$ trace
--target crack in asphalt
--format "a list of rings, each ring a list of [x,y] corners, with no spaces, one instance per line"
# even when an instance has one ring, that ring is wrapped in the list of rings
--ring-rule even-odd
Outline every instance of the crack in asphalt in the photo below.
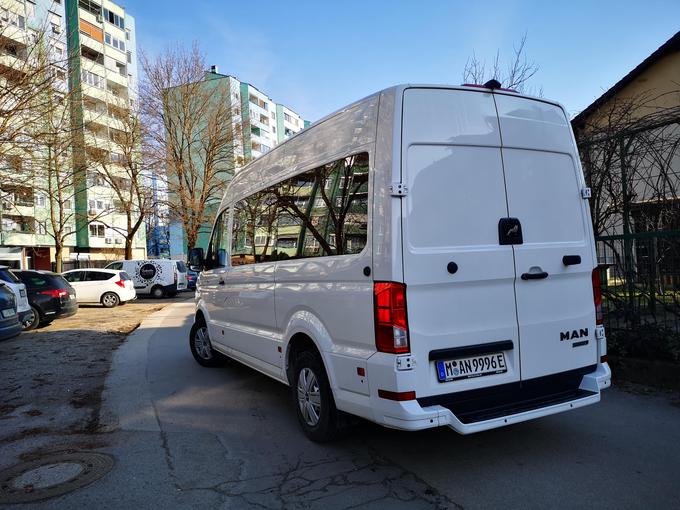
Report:
[[[178,486],[179,490],[186,493],[197,491],[211,491],[223,497],[223,503],[231,504],[238,508],[247,507],[271,510],[278,509],[340,508],[345,509],[363,508],[370,503],[378,507],[386,507],[394,502],[409,503],[409,508],[423,508],[464,510],[462,506],[443,494],[413,473],[370,450],[369,454],[356,452],[358,457],[332,457],[313,462],[305,462],[301,459],[272,474],[249,477],[239,477],[208,486]],[[241,459],[240,473],[244,463]],[[215,435],[224,448],[224,443]]]

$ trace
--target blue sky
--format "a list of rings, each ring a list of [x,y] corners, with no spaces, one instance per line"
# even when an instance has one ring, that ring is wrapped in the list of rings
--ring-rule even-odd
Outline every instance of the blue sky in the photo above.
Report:
[[[226,0],[128,0],[123,3],[128,12],[136,17],[138,48],[152,55],[168,44],[199,42],[209,64],[218,64],[221,73],[233,75],[256,86],[278,102],[286,104],[312,122],[353,101],[386,87],[403,82],[460,84],[466,59],[473,53],[489,62],[498,50],[509,59],[514,45],[527,33],[527,56],[541,67],[531,84],[542,88],[545,97],[561,101],[572,114],[578,113],[680,29],[680,0],[595,1],[565,0],[555,2],[419,0],[266,1],[251,2]]]

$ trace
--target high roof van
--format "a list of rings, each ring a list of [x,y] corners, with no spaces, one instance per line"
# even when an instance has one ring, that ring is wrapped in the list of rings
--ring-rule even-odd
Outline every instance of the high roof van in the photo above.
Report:
[[[200,364],[213,367],[233,358],[291,387],[295,410],[303,430],[312,440],[331,440],[343,426],[347,413],[396,429],[415,430],[444,426],[468,434],[598,403],[602,389],[610,385],[595,249],[586,188],[569,119],[563,107],[553,101],[523,96],[488,83],[487,87],[406,85],[389,88],[353,104],[311,126],[236,173],[224,196],[207,251],[191,250],[190,265],[202,271],[197,285],[195,322],[190,335],[191,352]]]

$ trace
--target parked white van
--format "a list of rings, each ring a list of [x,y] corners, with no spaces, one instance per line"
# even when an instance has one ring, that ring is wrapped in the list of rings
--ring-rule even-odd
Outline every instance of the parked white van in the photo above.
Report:
[[[183,261],[167,259],[151,259],[147,260],[123,260],[107,264],[106,269],[119,270],[125,271],[131,278],[137,295],[150,295],[155,298],[161,298],[167,296],[171,297],[187,289],[187,269]]]
[[[334,438],[346,412],[396,429],[416,430],[447,425],[464,435],[594,404],[610,382],[595,249],[586,187],[568,117],[560,104],[503,90],[496,81],[482,86],[403,85],[384,90],[323,119],[237,172],[223,198],[207,252],[192,249],[189,266],[203,267],[197,286],[195,323],[190,338],[191,351],[200,365],[215,366],[229,356],[291,387],[298,417],[306,434],[315,441]]]

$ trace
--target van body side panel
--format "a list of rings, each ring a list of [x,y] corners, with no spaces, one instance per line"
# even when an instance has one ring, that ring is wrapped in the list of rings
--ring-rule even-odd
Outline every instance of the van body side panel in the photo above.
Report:
[[[403,281],[401,244],[401,206],[400,199],[390,195],[390,185],[401,180],[400,148],[401,128],[401,94],[397,94],[393,88],[381,93],[376,133],[374,169],[372,177],[373,188],[372,225],[372,276],[375,281]]]
[[[496,95],[503,142],[503,157],[510,216],[518,218],[522,224],[523,244],[514,245],[517,278],[516,283],[517,313],[520,331],[522,378],[529,379],[591,365],[598,361],[591,276],[593,267],[592,254],[593,238],[588,224],[587,203],[580,195],[584,184],[568,121],[562,109],[549,103],[506,95]],[[523,280],[520,275],[540,271],[548,273],[549,277],[539,280]],[[581,264],[564,266],[562,258],[569,255],[581,256]]]
[[[518,328],[515,310],[514,282],[515,276],[512,247],[499,245],[498,222],[507,215],[499,126],[492,95],[488,93],[450,90],[413,88],[404,91],[402,155],[403,178],[408,187],[408,194],[402,199],[404,279],[407,287],[407,306],[411,351],[416,359],[414,384],[417,396],[450,393],[517,381],[520,377]],[[506,341],[511,342],[512,348],[504,350],[507,372],[445,382],[438,382],[435,362],[428,359],[431,351],[471,346]],[[452,262],[458,269],[452,273],[446,268]]]
[[[282,364],[277,345],[281,345],[276,333],[274,289],[274,273],[275,265],[273,262],[232,267],[218,276],[224,281],[223,285],[217,285],[216,296],[220,306],[211,313],[211,318],[218,327],[225,330],[224,335],[217,335],[218,342],[239,353],[245,353],[267,364],[277,374]]]

